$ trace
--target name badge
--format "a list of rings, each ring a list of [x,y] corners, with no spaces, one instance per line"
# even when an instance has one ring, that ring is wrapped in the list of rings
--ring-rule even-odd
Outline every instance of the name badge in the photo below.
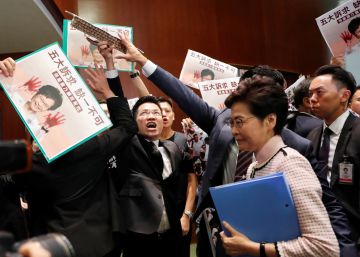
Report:
[[[341,184],[345,184],[352,185],[353,183],[353,165],[352,163],[348,163],[342,162],[343,163],[339,163],[339,183]]]

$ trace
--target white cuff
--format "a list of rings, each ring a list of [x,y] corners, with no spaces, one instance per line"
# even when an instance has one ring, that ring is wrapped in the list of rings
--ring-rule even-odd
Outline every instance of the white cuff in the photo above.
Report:
[[[113,79],[111,78],[115,78],[119,76],[118,71],[114,69],[115,70],[106,70],[105,73],[106,78]]]
[[[149,60],[147,60],[147,62],[145,64],[142,68],[142,72],[145,77],[148,77],[154,73],[157,67],[158,66]]]

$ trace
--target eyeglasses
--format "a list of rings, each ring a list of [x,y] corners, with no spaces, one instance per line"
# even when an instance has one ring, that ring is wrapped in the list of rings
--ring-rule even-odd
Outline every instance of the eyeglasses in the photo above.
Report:
[[[158,110],[152,110],[154,111],[147,110],[145,110],[141,112],[137,115],[140,117],[150,117],[148,116],[152,115],[156,117],[162,117],[162,113]]]
[[[227,126],[228,125],[232,128],[234,127],[239,129],[239,128],[243,127],[243,126],[246,122],[252,118],[256,118],[253,116],[251,116],[243,119],[239,118],[231,119],[227,122]]]

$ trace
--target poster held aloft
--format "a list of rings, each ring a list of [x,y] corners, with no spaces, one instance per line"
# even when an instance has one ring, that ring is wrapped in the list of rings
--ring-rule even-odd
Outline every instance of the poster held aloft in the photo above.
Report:
[[[31,135],[38,145],[48,162],[50,162],[70,151],[74,148],[112,126],[112,124],[83,80],[69,61],[57,43],[53,43],[17,60],[16,61],[16,69],[13,77],[6,77],[0,74],[0,83],[9,99]]]
[[[360,2],[357,0],[349,0],[330,11],[322,15],[316,19],[317,24],[332,54],[339,64],[345,61],[345,69],[351,72],[354,76],[358,84],[360,83],[360,6]]]
[[[239,84],[240,77],[236,77],[232,78],[229,78],[209,81],[205,81],[197,83],[197,85],[201,93],[202,98],[206,102],[211,106],[217,109],[221,109],[225,108],[224,104],[225,100],[230,93],[234,91],[235,91]]]
[[[191,87],[198,89],[198,88],[196,83],[205,81],[237,77],[238,75],[238,70],[237,68],[197,52],[189,49],[186,56],[180,75],[179,79],[185,84]]]
[[[125,52],[126,50],[121,42],[119,38],[119,33],[127,34],[131,42],[133,39],[133,31],[132,27],[121,26],[102,24],[92,24],[74,14],[70,13],[73,17],[73,20],[64,20],[63,33],[63,50],[74,66],[81,68],[85,68],[89,66],[95,69],[95,64],[104,67],[106,70],[106,64],[104,59],[97,49],[95,43],[102,41],[107,41],[109,44],[114,46],[114,50],[113,56],[116,56],[120,52]],[[114,58],[114,62],[115,68],[119,71],[129,71],[133,72],[134,67],[133,63]]]

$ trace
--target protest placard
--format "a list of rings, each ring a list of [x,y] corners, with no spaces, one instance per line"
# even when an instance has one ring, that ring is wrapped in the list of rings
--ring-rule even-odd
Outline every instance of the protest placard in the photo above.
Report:
[[[211,106],[218,109],[223,109],[225,100],[230,93],[234,91],[235,91],[238,86],[239,81],[240,77],[233,77],[235,78],[230,78],[217,80],[207,81],[197,83],[199,89],[201,93],[203,100],[205,101]]]
[[[86,39],[87,35],[71,26],[71,20],[64,20],[63,39],[63,49],[65,53],[68,57],[73,65],[77,67],[82,68],[90,66],[90,67],[94,68],[96,64],[105,68],[106,70],[106,64],[104,59],[97,49],[97,47],[91,43]],[[133,41],[133,31],[132,27],[110,25],[104,24],[93,24],[97,27],[107,32],[113,36],[118,37],[118,33],[123,33],[128,35],[130,40]],[[126,61],[122,59],[114,59],[114,64],[116,69],[120,71],[134,71],[133,63]],[[120,51],[114,48],[113,53],[114,58]]]
[[[345,61],[345,68],[354,75],[358,83],[360,83],[360,6],[360,0],[351,0],[342,4],[330,11],[322,15],[316,19],[317,24],[330,50],[334,57]]]
[[[74,148],[112,126],[110,120],[108,119],[95,98],[76,70],[71,64],[57,43],[54,43],[16,60],[16,69],[13,77],[6,77],[0,74],[0,83],[9,99],[32,136],[49,163],[51,162]]]
[[[226,78],[232,78],[238,76],[238,69],[235,67],[209,57],[203,54],[194,51],[189,49],[186,56],[180,75],[179,79],[185,84],[189,86],[194,88],[198,88],[196,83],[210,80],[214,80]]]

